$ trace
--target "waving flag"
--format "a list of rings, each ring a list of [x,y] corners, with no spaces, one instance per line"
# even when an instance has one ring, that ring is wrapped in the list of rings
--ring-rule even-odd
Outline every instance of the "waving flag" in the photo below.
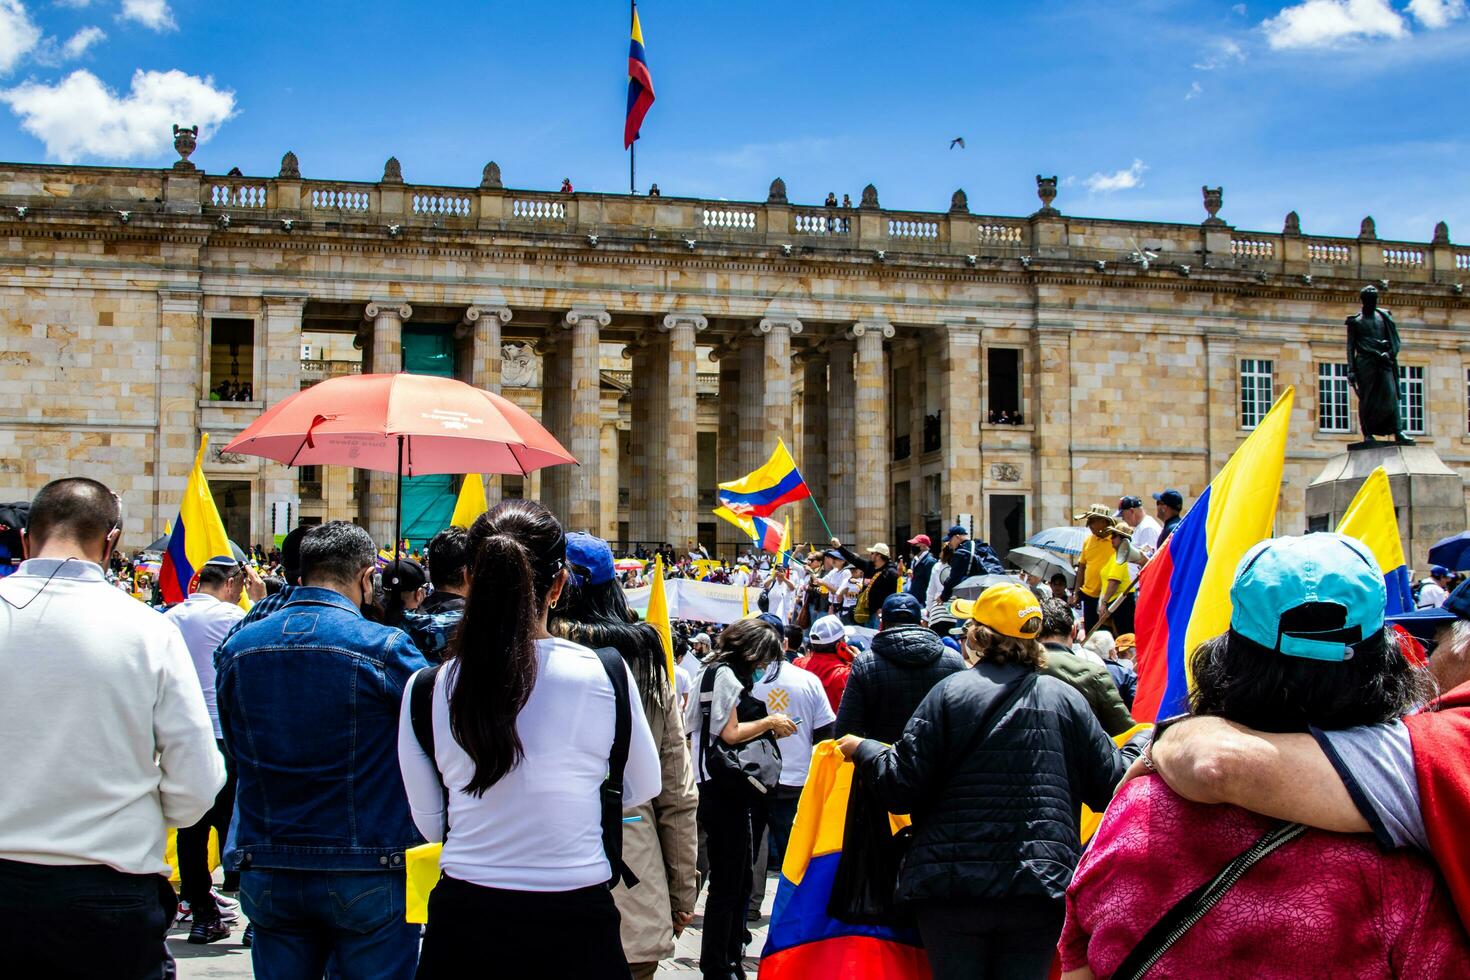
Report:
[[[640,136],[641,125],[655,99],[653,86],[645,52],[640,20],[634,2],[632,12],[631,35],[628,66],[627,108],[624,133],[625,149],[629,148]]]
[[[232,549],[202,470],[202,464],[209,437],[206,432],[202,437],[193,467],[190,472],[177,518],[173,523],[168,543],[163,555],[159,579],[160,590],[166,603],[172,604],[185,601],[197,573],[210,558],[233,554]]]
[[[786,852],[758,976],[760,980],[804,980],[815,977],[839,977],[843,980],[919,980],[931,976],[928,961],[916,930],[849,924],[829,917],[827,909],[844,835],[848,799],[854,770],[853,764],[844,759],[832,740],[816,745]],[[909,824],[907,817],[892,818],[898,828]]]
[[[736,517],[770,517],[780,506],[811,497],[810,491],[783,441],[778,439],[778,446],[769,460],[759,468],[741,479],[719,484],[717,494],[720,506]]]
[[[468,529],[478,517],[486,512],[488,507],[483,478],[480,474],[466,474],[464,478],[450,522],[452,526]]]
[[[1132,715],[1140,722],[1166,718],[1186,710],[1192,677],[1189,659],[1198,644],[1228,630],[1232,608],[1229,593],[1238,562],[1253,545],[1271,536],[1279,497],[1294,389],[1289,386],[1255,430],[1247,437],[1141,574],[1136,614],[1138,686]]]
[[[1392,616],[1414,609],[1407,562],[1405,558],[1390,486],[1386,471],[1381,465],[1372,471],[1349,505],[1337,528],[1338,533],[1356,538],[1368,546],[1384,573],[1387,595],[1386,614]]]
[[[669,608],[666,595],[664,569],[661,555],[655,555],[655,568],[645,620],[657,630],[666,659],[668,683],[672,688],[675,684],[675,673],[674,652]]]

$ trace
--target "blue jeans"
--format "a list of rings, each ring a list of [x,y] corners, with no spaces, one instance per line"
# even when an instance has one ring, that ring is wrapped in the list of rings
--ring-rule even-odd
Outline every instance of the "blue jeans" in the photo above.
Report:
[[[321,980],[330,957],[342,980],[412,980],[418,960],[420,926],[405,922],[405,876],[403,872],[348,872],[293,870],[251,870],[241,873],[241,907],[256,928],[251,960],[258,980]]]

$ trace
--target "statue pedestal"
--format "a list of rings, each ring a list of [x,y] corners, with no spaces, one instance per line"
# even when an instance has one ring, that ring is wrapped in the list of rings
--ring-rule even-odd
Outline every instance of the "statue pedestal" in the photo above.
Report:
[[[1368,475],[1381,465],[1388,475],[1406,559],[1417,575],[1425,574],[1428,568],[1427,551],[1438,539],[1467,530],[1464,479],[1441,460],[1435,450],[1428,445],[1402,446],[1384,442],[1376,446],[1348,451],[1332,457],[1306,489],[1306,510],[1309,530],[1335,530],[1344,512]]]

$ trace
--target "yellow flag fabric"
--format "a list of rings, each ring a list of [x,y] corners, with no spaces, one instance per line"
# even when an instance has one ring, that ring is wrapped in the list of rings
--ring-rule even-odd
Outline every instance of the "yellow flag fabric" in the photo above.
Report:
[[[1079,822],[1080,839],[1083,844],[1088,843],[1096,831],[1101,822],[1103,813],[1096,813],[1084,805],[1081,810]],[[1140,723],[1114,737],[1113,741],[1120,748],[1140,732],[1153,728],[1152,724]]]
[[[170,604],[184,601],[198,572],[211,558],[233,554],[231,546],[201,467],[210,436],[204,433],[186,484],[178,515],[172,526],[162,561],[159,583],[165,601]],[[251,604],[243,594],[239,605],[248,610]]]
[[[671,625],[668,605],[665,590],[664,570],[661,556],[655,556],[655,568],[647,611],[647,622],[657,630],[666,657],[668,682],[672,689],[675,684],[675,667]]]
[[[749,537],[754,539],[756,535],[754,521],[749,517],[737,514],[723,506],[713,509],[714,515],[736,526]]]
[[[450,524],[459,527],[468,529],[476,519],[487,511],[488,507],[484,486],[484,477],[479,474],[465,474]]]
[[[441,877],[440,861],[443,844],[435,842],[418,845],[407,849],[405,853],[406,875],[406,895],[405,918],[407,923],[426,924],[429,895]]]
[[[1413,610],[1410,578],[1387,472],[1381,465],[1372,471],[1347,508],[1337,528],[1338,533],[1358,539],[1370,549],[1384,574],[1387,597],[1386,613],[1392,615]]]

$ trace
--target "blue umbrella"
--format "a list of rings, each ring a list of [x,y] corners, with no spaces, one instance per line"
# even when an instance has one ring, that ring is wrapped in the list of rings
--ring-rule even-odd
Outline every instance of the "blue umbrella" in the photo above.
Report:
[[[1470,559],[1467,559],[1467,552],[1470,552],[1470,530],[1445,538],[1435,543],[1428,552],[1428,559],[1431,564],[1442,565],[1454,571],[1470,569]]]
[[[1070,526],[1058,526],[1041,531],[1031,537],[1026,543],[1027,545],[1048,550],[1058,554],[1074,557],[1080,556],[1083,545],[1091,532],[1086,527]]]

